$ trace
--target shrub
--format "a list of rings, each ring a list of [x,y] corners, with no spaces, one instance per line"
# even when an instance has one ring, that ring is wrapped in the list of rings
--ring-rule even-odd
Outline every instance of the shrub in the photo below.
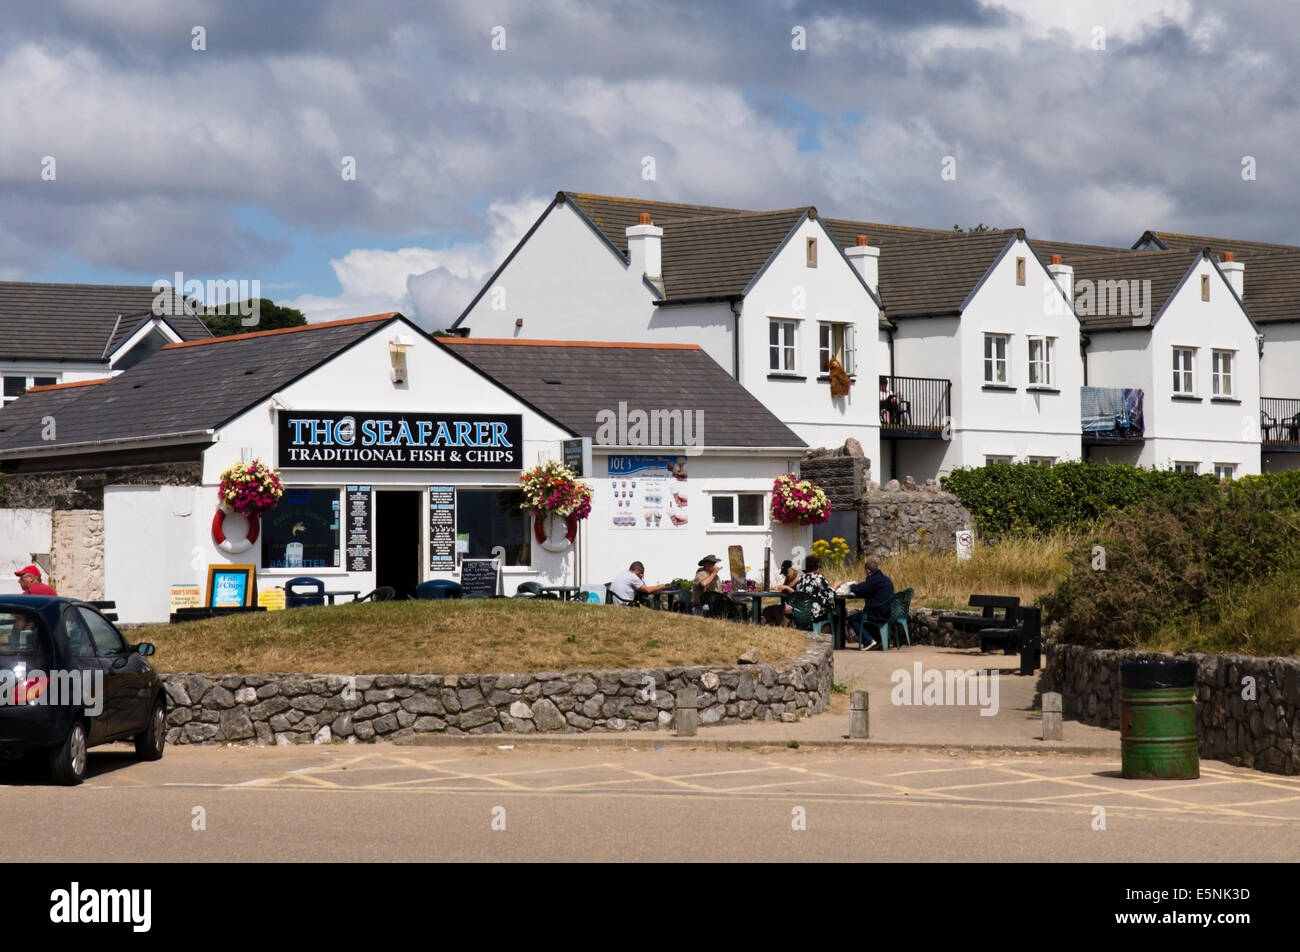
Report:
[[[1038,600],[1050,618],[1060,622],[1063,641],[1110,648],[1138,647],[1153,642],[1158,632],[1182,625],[1191,629],[1215,621],[1237,592],[1300,569],[1300,523],[1288,486],[1273,486],[1267,479],[1226,485],[1221,491],[1190,491],[1151,498],[1109,516],[1092,536],[1069,556],[1070,571],[1052,593]]]

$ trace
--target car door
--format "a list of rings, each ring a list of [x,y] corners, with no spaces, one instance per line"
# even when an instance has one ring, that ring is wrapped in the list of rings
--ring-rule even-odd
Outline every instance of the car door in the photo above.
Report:
[[[89,606],[77,606],[76,610],[81,616],[92,637],[97,655],[105,671],[106,705],[109,737],[136,733],[144,727],[148,712],[143,710],[145,684],[148,679],[143,657],[132,651],[129,645],[115,627]]]
[[[90,629],[75,606],[69,606],[64,612],[61,620],[62,636],[66,641],[68,651],[67,668],[73,672],[87,672],[100,686],[105,696],[94,699],[83,698],[88,719],[87,746],[102,743],[111,731],[107,692],[107,678],[103,660],[98,656]]]

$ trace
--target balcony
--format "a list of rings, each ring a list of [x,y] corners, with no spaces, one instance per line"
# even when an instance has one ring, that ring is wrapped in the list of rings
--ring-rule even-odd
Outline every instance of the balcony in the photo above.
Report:
[[[1134,445],[1143,443],[1144,434],[1143,405],[1144,392],[1140,389],[1091,387],[1084,386],[1081,390],[1081,426],[1083,443],[1090,445]]]
[[[1264,450],[1276,452],[1300,452],[1300,399],[1290,398],[1265,398],[1260,399],[1261,413],[1261,430],[1262,446]]]
[[[894,396],[893,400],[880,402],[881,437],[889,439],[946,439],[944,431],[951,418],[951,381],[945,379],[891,376],[880,378]]]

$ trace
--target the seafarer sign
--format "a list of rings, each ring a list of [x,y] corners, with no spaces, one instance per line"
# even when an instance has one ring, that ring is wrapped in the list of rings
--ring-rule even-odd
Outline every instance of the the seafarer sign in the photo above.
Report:
[[[519,470],[522,462],[522,416],[518,414],[398,414],[301,411],[281,410],[278,414],[278,464],[280,468],[363,469],[424,469]]]

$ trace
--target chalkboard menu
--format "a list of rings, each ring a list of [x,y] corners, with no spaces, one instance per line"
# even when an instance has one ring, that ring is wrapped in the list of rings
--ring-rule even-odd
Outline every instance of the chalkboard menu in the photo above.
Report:
[[[347,514],[345,548],[345,563],[349,571],[358,572],[367,572],[372,570],[371,502],[372,498],[370,486],[348,485],[346,489],[346,508]]]
[[[461,564],[460,583],[462,591],[462,598],[493,596],[498,595],[499,585],[499,559],[462,559]]]
[[[584,470],[584,442],[582,438],[564,440],[562,444],[563,464],[572,471],[576,477],[583,477],[588,475]]]
[[[430,572],[450,572],[455,570],[455,527],[456,515],[454,486],[429,486],[430,503],[429,536]]]

